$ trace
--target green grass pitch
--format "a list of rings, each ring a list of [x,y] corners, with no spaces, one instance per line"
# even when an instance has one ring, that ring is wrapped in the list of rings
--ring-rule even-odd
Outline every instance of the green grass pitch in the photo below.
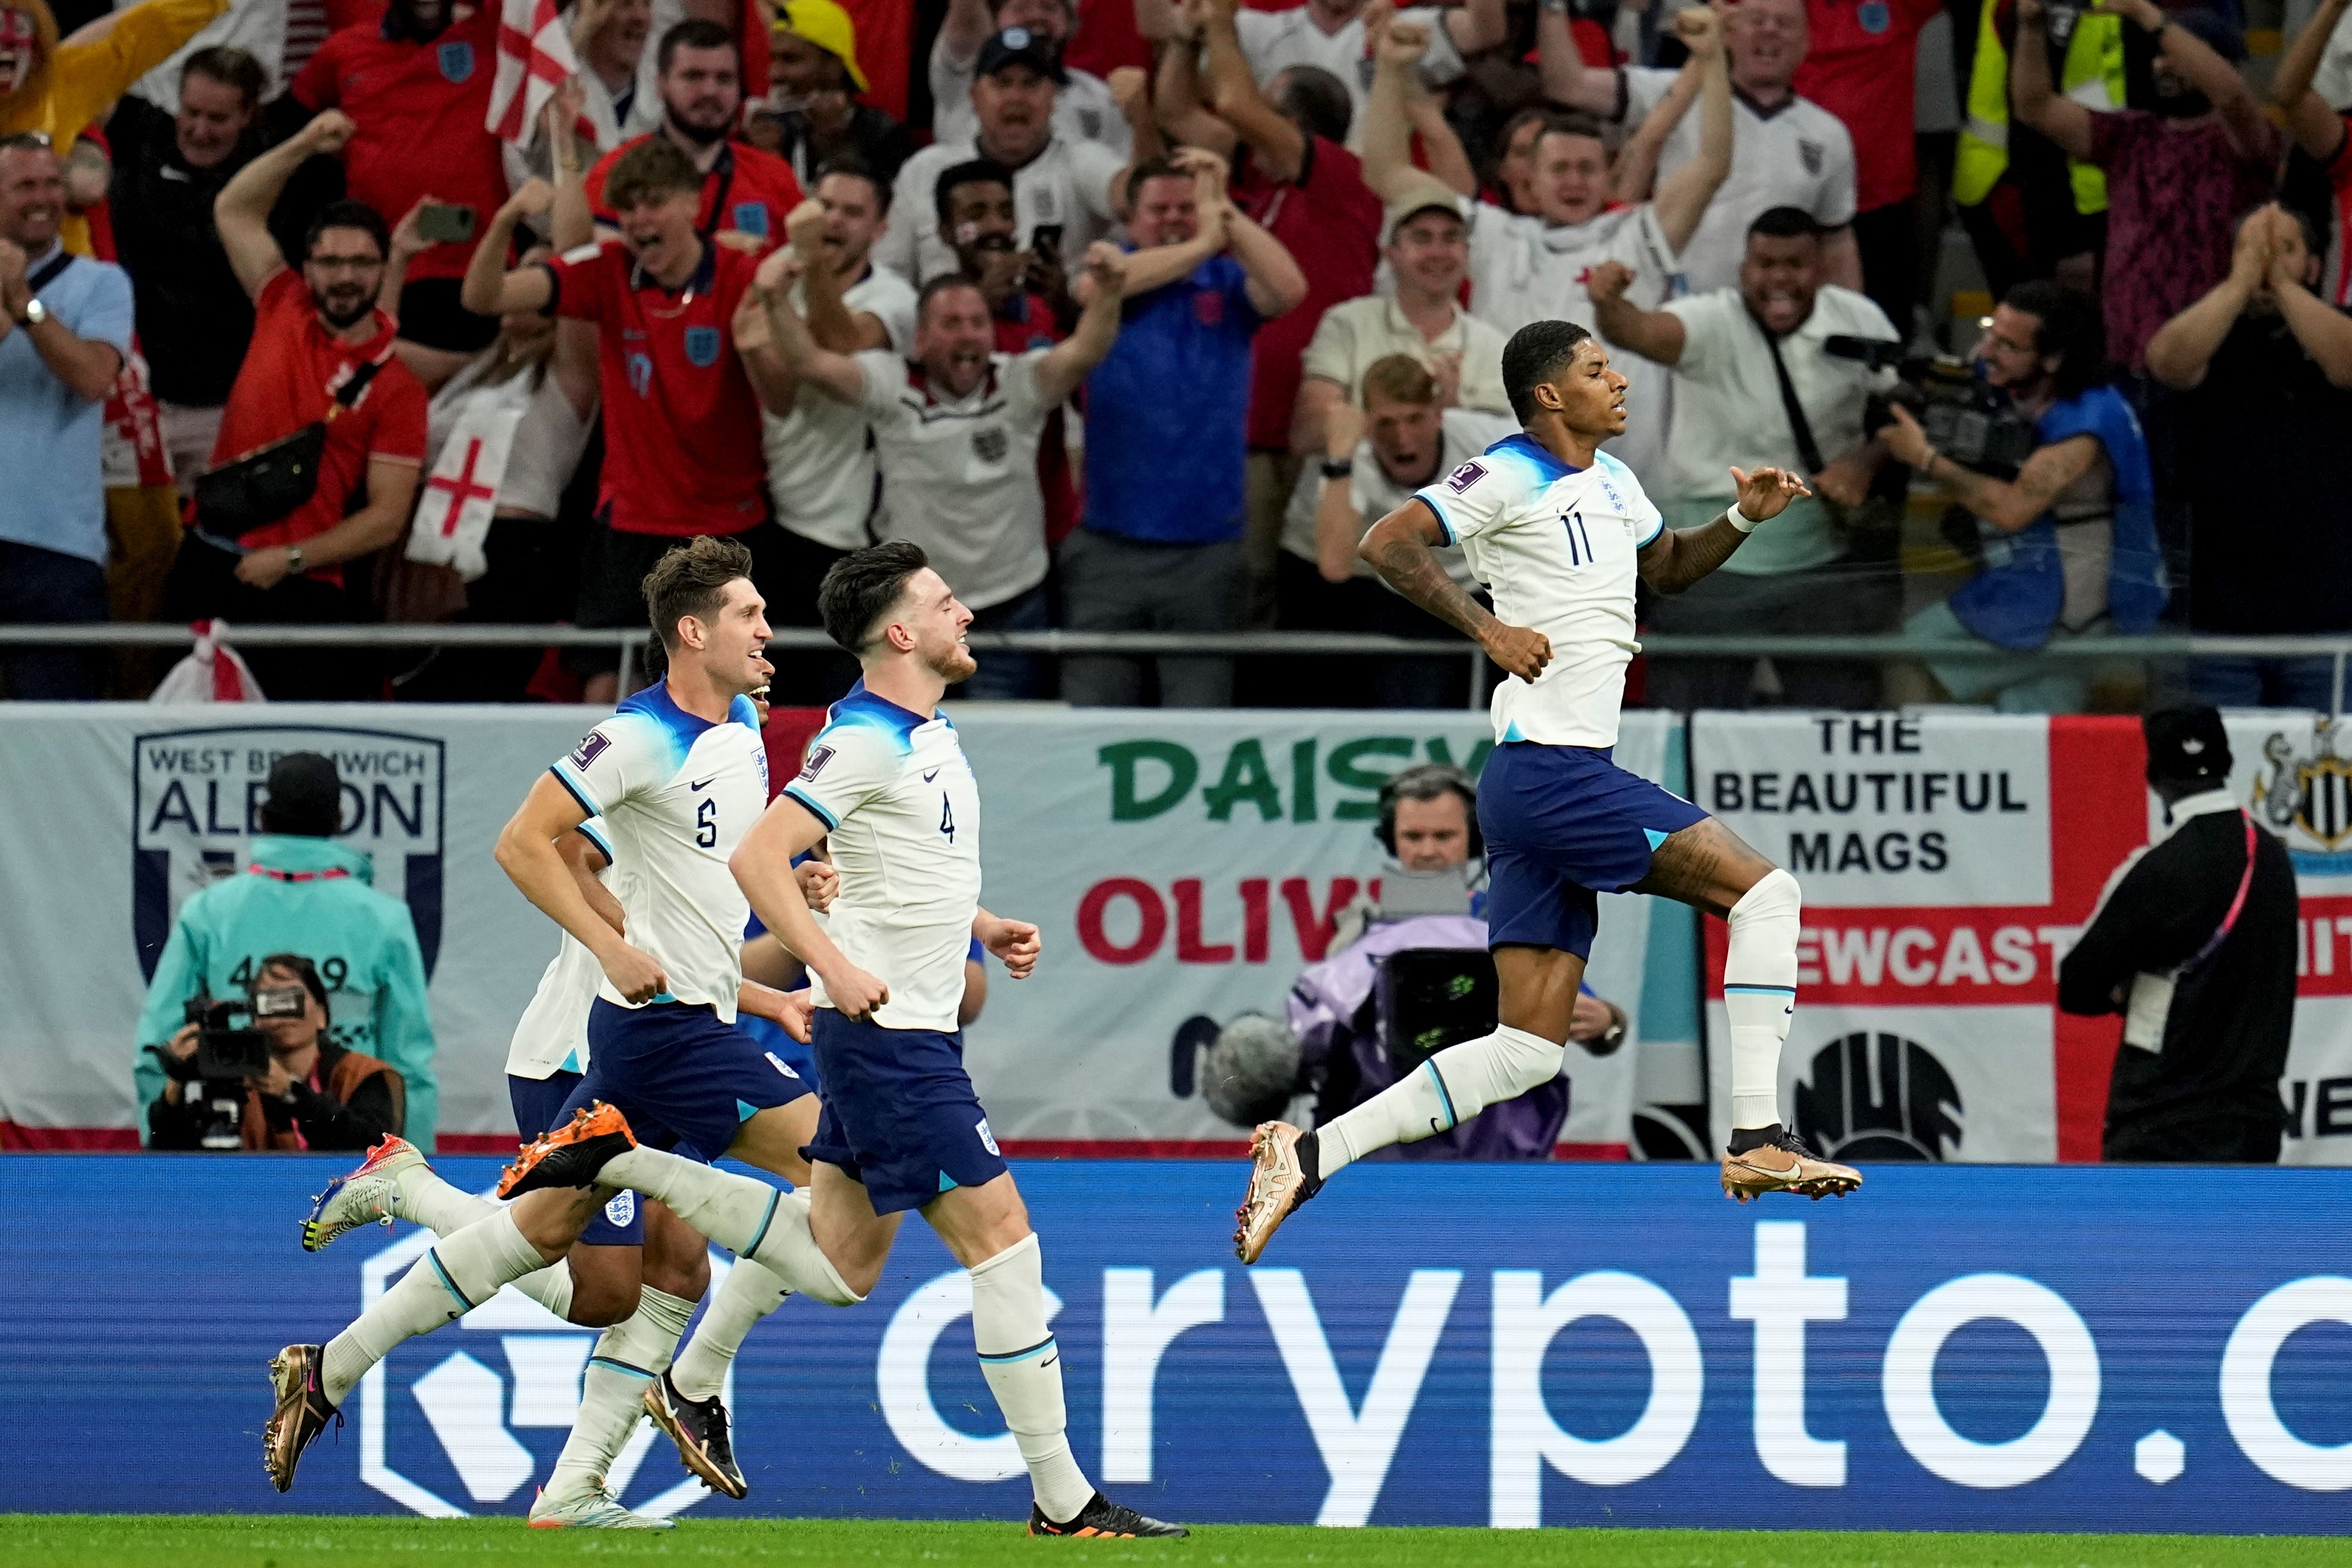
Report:
[[[1207,1526],[1184,1542],[1032,1542],[1015,1525],[829,1521],[688,1521],[665,1533],[530,1531],[518,1521],[400,1519],[0,1515],[0,1562],[15,1568],[430,1568],[442,1563],[526,1568],[547,1564],[758,1563],[788,1565],[908,1564],[950,1568],[1063,1563],[1183,1564],[1183,1568],[1347,1568],[1357,1564],[1407,1568],[2338,1568],[2348,1559],[2346,1542],[2316,1538],[2271,1538],[1591,1530],[1522,1531],[1430,1529],[1319,1530],[1307,1527]]]

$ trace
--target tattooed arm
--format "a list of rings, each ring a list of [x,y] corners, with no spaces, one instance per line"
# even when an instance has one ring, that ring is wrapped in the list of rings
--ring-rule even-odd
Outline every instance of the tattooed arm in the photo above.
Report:
[[[1637,557],[1643,580],[1659,593],[1678,593],[1716,570],[1744,543],[1748,534],[1734,525],[1728,510],[1700,528],[1680,530],[1663,528]],[[1811,493],[1795,474],[1768,466],[1748,474],[1736,468],[1730,471],[1738,487],[1737,507],[1752,523],[1759,525],[1779,515],[1793,499]]]
[[[1549,639],[1541,633],[1502,622],[1453,580],[1434,557],[1433,548],[1449,542],[1436,512],[1417,497],[1379,521],[1365,536],[1359,551],[1390,586],[1411,601],[1475,639],[1507,673],[1532,683],[1552,657]]]

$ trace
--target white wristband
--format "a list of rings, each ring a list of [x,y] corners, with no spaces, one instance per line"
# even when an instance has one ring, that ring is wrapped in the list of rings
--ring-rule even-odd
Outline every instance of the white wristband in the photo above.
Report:
[[[1748,517],[1741,510],[1736,499],[1733,507],[1727,510],[1726,517],[1736,529],[1744,535],[1750,534],[1760,525],[1760,520]]]

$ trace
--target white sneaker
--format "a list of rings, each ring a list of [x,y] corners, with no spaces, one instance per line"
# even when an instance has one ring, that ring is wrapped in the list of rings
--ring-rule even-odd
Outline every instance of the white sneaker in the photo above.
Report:
[[[635,1512],[619,1504],[600,1484],[580,1496],[551,1502],[543,1490],[535,1500],[527,1520],[530,1529],[588,1528],[635,1530],[667,1530],[675,1528],[674,1521]]]
[[[320,1252],[346,1231],[379,1221],[389,1228],[394,1218],[394,1206],[398,1197],[397,1177],[407,1169],[429,1168],[424,1155],[412,1145],[395,1134],[387,1134],[369,1153],[362,1166],[333,1179],[314,1200],[313,1207],[301,1228],[301,1245],[306,1251]]]

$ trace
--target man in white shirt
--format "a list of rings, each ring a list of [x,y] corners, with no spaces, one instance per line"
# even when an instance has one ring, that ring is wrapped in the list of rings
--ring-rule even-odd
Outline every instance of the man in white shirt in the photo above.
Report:
[[[1597,267],[1611,260],[1631,267],[1651,305],[1662,303],[1671,291],[1677,257],[1701,223],[1732,161],[1731,104],[1718,18],[1703,5],[1679,13],[1675,21],[1700,76],[1701,153],[1661,183],[1654,200],[1631,207],[1614,204],[1610,153],[1595,122],[1565,117],[1538,134],[1533,185],[1538,212],[1521,215],[1479,201],[1469,217],[1471,311],[1506,334],[1538,320],[1563,319],[1591,328],[1593,311],[1585,283]],[[1366,180],[1391,202],[1475,193],[1465,187],[1450,193],[1435,178],[1411,166],[1404,130],[1408,67],[1419,44],[1412,30],[1400,22],[1383,42],[1365,147]],[[1667,377],[1636,374],[1631,378],[1625,434],[1610,441],[1610,452],[1638,473],[1652,473],[1666,444]],[[1466,172],[1467,159],[1442,153],[1432,164]],[[1451,137],[1441,122],[1426,134]]]
[[[777,348],[802,384],[802,395],[824,396],[861,411],[873,430],[887,520],[875,531],[918,544],[947,577],[982,630],[1040,630],[1046,624],[1045,508],[1035,466],[1039,436],[1049,416],[1108,353],[1118,335],[1126,261],[1116,247],[1099,242],[1086,256],[1095,289],[1071,336],[1060,344],[1015,356],[996,352],[993,318],[979,286],[959,274],[934,278],[919,294],[913,360],[882,349],[848,356],[819,346],[797,317],[780,311],[772,319]],[[968,700],[1003,700],[1034,695],[1034,663],[1025,655],[1000,654],[961,690]]]
[[[1366,125],[1366,106],[1373,72],[1367,26],[1368,0],[1308,0],[1303,5],[1282,10],[1237,9],[1234,0],[1207,0],[1210,5],[1231,12],[1243,53],[1257,83],[1264,89],[1285,69],[1307,65],[1329,72],[1346,85],[1351,96],[1356,144],[1360,144]],[[1450,7],[1416,7],[1396,11],[1394,20],[1417,27],[1429,45],[1417,65],[1423,82],[1432,87],[1443,86],[1464,74],[1465,59],[1505,42],[1509,29],[1503,0],[1469,0]]]
[[[978,125],[970,139],[936,141],[909,159],[899,172],[891,203],[899,219],[878,242],[874,259],[917,287],[958,267],[953,246],[940,233],[933,189],[941,172],[983,156],[1013,170],[1019,229],[1016,249],[1036,249],[1042,230],[1061,256],[1077,256],[1108,233],[1117,217],[1114,186],[1126,166],[1120,155],[1100,142],[1070,141],[1055,124],[1055,105],[1065,72],[1055,49],[1024,28],[1011,26],[983,43],[969,97]]]
[[[1828,280],[1857,291],[1863,286],[1858,251],[1850,226],[1855,212],[1855,168],[1851,135],[1833,113],[1797,95],[1791,85],[1808,48],[1805,0],[1740,0],[1723,23],[1732,92],[1734,129],[1730,170],[1680,256],[1681,269],[1694,293],[1737,285],[1749,224],[1767,209],[1789,205],[1806,211],[1822,229]],[[1549,100],[1635,127],[1667,96],[1674,71],[1633,66],[1600,71],[1586,67],[1570,37],[1566,5],[1549,0],[1538,17],[1538,48],[1545,94]],[[1699,131],[1685,120],[1668,135],[1659,156],[1658,175],[1664,181],[1700,154]],[[1909,135],[1908,127],[1891,127],[1886,133]]]
[[[1007,28],[1023,27],[1049,45],[1057,57],[1066,51],[1079,25],[1073,0],[951,0],[929,55],[929,78],[934,109],[933,135],[940,142],[970,141],[978,130],[971,98],[979,52],[989,37]],[[1124,159],[1132,148],[1131,130],[1104,78],[1067,65],[1052,115],[1055,134],[1071,142],[1100,142]]]
[[[1713,516],[1734,492],[1729,468],[1772,465],[1803,474],[1817,495],[1798,497],[1770,532],[1681,598],[1657,605],[1648,623],[1658,632],[1864,634],[1891,628],[1902,598],[1891,517],[1872,528],[1885,503],[1866,507],[1886,448],[1863,433],[1867,399],[1894,386],[1895,372],[1832,350],[1836,340],[1872,339],[1892,350],[1901,339],[1869,297],[1826,281],[1825,243],[1811,216],[1797,208],[1774,208],[1753,222],[1738,288],[1714,290],[1645,311],[1625,298],[1632,279],[1623,266],[1597,267],[1591,284],[1601,333],[1612,343],[1676,372],[1675,441],[1657,482],[1669,524]],[[1652,699],[1673,707],[1741,707],[1751,696],[1752,661],[1664,660],[1652,666]],[[1874,665],[1811,660],[1777,665],[1783,700],[1810,707],[1874,707],[1879,689]]]
[[[871,262],[871,248],[887,230],[889,192],[865,166],[835,163],[820,172],[814,195],[787,217],[786,227],[801,278],[788,295],[780,290],[785,252],[772,256],[757,279],[767,311],[798,311],[815,340],[839,354],[886,349],[904,356],[915,347],[916,293],[901,277]],[[788,413],[763,413],[762,441],[774,517],[788,537],[780,591],[790,598],[769,606],[772,625],[817,626],[816,586],[835,559],[868,543],[880,507],[879,479],[866,420],[857,409],[818,395],[797,395]],[[795,655],[778,671],[776,701],[819,706],[840,695],[856,674],[839,657]]]
[[[1441,406],[1507,412],[1500,371],[1506,335],[1457,304],[1469,267],[1469,245],[1461,200],[1442,200],[1431,191],[1388,204],[1383,255],[1392,279],[1391,292],[1346,301],[1327,309],[1306,351],[1292,431],[1293,450],[1312,454],[1323,445],[1327,416],[1341,402],[1360,402],[1363,374],[1373,363],[1393,355],[1407,354],[1429,368],[1442,394]]]

